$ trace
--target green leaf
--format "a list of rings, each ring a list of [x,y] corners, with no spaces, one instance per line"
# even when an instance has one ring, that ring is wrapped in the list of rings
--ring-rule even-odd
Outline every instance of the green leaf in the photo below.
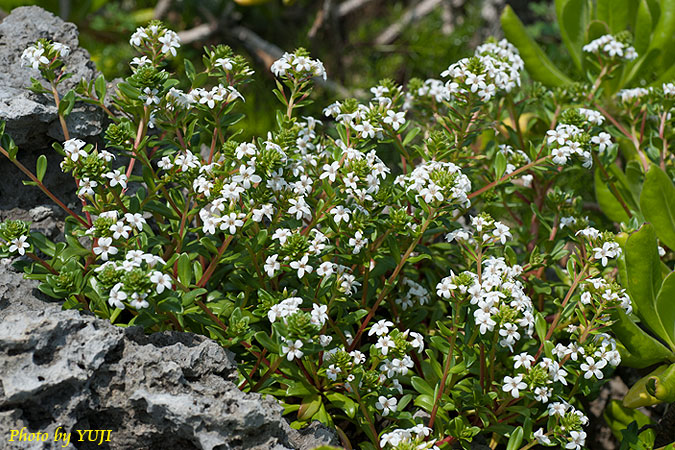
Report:
[[[660,291],[658,293],[656,300],[656,310],[666,331],[670,335],[671,342],[675,342],[675,272],[671,272],[663,281]],[[671,349],[675,352],[675,347]]]
[[[184,59],[185,73],[187,77],[192,82],[194,78],[196,73],[196,70],[194,66],[191,61],[187,58]]]
[[[549,87],[561,86],[571,84],[572,80],[568,77],[554,65],[541,48],[528,35],[523,24],[512,9],[508,4],[501,15],[501,22],[504,34],[509,41],[518,48],[520,55],[524,62],[526,68],[533,79],[540,82]]]
[[[603,213],[611,220],[619,223],[628,222],[629,218],[625,211],[619,202],[609,188],[607,183],[603,180],[600,169],[595,169],[594,180],[596,199]]]
[[[596,14],[598,19],[605,22],[609,27],[610,33],[615,34],[626,29],[631,11],[631,6],[628,0],[597,0],[596,9]]]
[[[631,387],[624,397],[622,402],[624,407],[631,408],[637,408],[645,406],[650,406],[659,403],[659,400],[650,394],[647,390],[647,382],[653,377],[662,374],[670,366],[666,365],[661,365],[649,374],[640,379],[640,380]]]
[[[662,323],[656,310],[656,296],[660,289],[662,281],[660,259],[658,254],[657,243],[654,227],[650,224],[645,224],[637,231],[631,234],[627,240],[624,248],[627,272],[628,289],[636,313],[647,327],[671,346],[671,348],[675,348],[674,344]]]
[[[402,144],[404,147],[408,145],[419,133],[422,130],[418,127],[415,127],[408,132],[403,141]]]
[[[275,354],[279,354],[279,346],[276,342],[271,339],[265,331],[258,331],[254,336],[259,343],[270,352]]]
[[[38,157],[36,165],[36,176],[41,183],[45,175],[47,168],[47,160],[46,155],[42,154]]]
[[[506,450],[516,450],[520,449],[521,444],[523,440],[524,432],[522,427],[518,425],[511,434],[509,440],[507,444]]]
[[[58,113],[64,117],[69,115],[73,108],[75,103],[75,94],[73,90],[69,90],[61,99],[59,104]]]
[[[413,376],[411,379],[411,383],[414,389],[421,394],[425,394],[430,396],[434,396],[434,389],[428,384],[426,380],[418,376]]]
[[[640,368],[648,367],[659,362],[668,361],[672,361],[675,355],[657,340],[650,336],[635,323],[631,319],[624,311],[619,309],[614,311],[612,315],[614,322],[612,326],[612,331],[628,353],[628,358],[623,358],[623,351],[622,354],[622,364],[629,367]]]
[[[647,0],[639,0],[635,22],[635,26],[634,41],[633,45],[638,55],[644,54],[648,47],[651,39],[652,29],[654,23],[650,9]]]
[[[495,160],[494,166],[495,178],[500,179],[504,173],[506,169],[507,162],[506,157],[500,150],[496,155]]]
[[[97,97],[100,101],[104,100],[106,95],[107,89],[105,77],[101,74],[96,78],[94,86]]]
[[[326,395],[327,399],[337,408],[342,410],[349,418],[354,418],[356,414],[358,406],[355,402],[346,396],[340,393],[331,393]]]
[[[186,253],[182,253],[179,258],[177,262],[177,272],[178,278],[182,285],[189,286],[191,282],[192,276],[191,263],[189,255]]]
[[[582,48],[585,42],[585,35],[586,29],[590,20],[589,2],[586,0],[555,0],[556,14],[560,28],[561,37],[563,42],[568,50],[574,64],[579,71],[583,73],[582,64],[583,55]],[[598,4],[603,1],[599,0]]]
[[[643,413],[637,410],[627,408],[622,405],[620,401],[616,400],[610,400],[603,413],[603,417],[610,428],[613,434],[617,439],[621,440],[621,431],[627,427],[631,422],[635,421],[640,428],[653,422]],[[651,439],[653,442],[653,435]]]
[[[645,219],[653,224],[657,236],[663,243],[672,249],[675,249],[675,187],[669,177],[662,169],[655,165],[652,165],[647,173],[640,198],[640,206]]]
[[[658,399],[660,402],[671,403],[675,402],[675,364],[671,364],[661,373],[653,375],[647,380],[646,387],[647,392]]]
[[[312,395],[303,399],[303,401],[298,410],[298,420],[305,421],[311,419],[314,414],[318,411],[322,404],[321,397],[317,395]]]

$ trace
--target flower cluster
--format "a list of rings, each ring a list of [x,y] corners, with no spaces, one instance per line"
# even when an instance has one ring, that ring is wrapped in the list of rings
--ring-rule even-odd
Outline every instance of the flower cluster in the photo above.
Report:
[[[637,58],[638,55],[634,47],[612,35],[606,34],[583,46],[583,51],[589,53],[597,55],[611,60],[626,61],[631,61]]]

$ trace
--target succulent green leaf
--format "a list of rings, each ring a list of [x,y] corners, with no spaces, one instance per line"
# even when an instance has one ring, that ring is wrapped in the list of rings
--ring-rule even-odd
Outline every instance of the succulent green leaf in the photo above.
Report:
[[[675,249],[675,187],[669,177],[662,169],[653,164],[647,173],[640,198],[640,206],[645,219],[653,224],[656,234],[663,243],[672,249]]]
[[[664,279],[656,300],[656,310],[666,331],[670,335],[671,341],[675,342],[675,272],[672,272]]]
[[[520,55],[524,62],[526,68],[533,79],[549,87],[561,86],[571,84],[572,80],[568,77],[554,65],[541,48],[527,34],[523,24],[510,6],[507,4],[501,16],[501,22],[504,34],[509,41],[518,48]]]
[[[671,348],[675,348],[673,341],[666,331],[656,310],[656,297],[661,287],[662,280],[661,269],[661,263],[658,253],[656,235],[652,224],[645,224],[637,231],[631,234],[627,240],[624,248],[627,272],[628,289],[636,313],[646,326],[660,338],[667,342]]]
[[[555,2],[557,19],[560,27],[561,37],[568,50],[574,64],[579,71],[583,73],[582,64],[583,57],[582,48],[585,43],[585,32],[590,20],[590,6],[588,0],[556,0]],[[598,9],[603,1],[598,0]]]
[[[612,330],[620,342],[628,353],[627,358],[623,358],[625,352],[622,352],[622,364],[629,367],[640,368],[648,367],[656,363],[666,361],[674,361],[675,355],[662,344],[644,331],[635,323],[631,319],[623,310],[616,310],[613,315],[614,322],[612,326]]]

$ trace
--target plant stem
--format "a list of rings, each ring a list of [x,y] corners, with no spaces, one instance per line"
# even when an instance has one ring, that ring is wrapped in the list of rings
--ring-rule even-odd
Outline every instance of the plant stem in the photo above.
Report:
[[[480,189],[469,194],[467,198],[471,199],[491,189],[497,185],[527,170],[549,159],[551,155],[547,155],[542,157],[519,168],[509,174],[504,174],[500,179],[496,180]]]
[[[6,157],[34,182],[35,182],[42,191],[60,207],[84,226],[84,227],[89,228],[89,224],[70,209],[53,194],[41,181],[21,163],[16,158],[12,159],[4,148],[0,146],[0,153]]]

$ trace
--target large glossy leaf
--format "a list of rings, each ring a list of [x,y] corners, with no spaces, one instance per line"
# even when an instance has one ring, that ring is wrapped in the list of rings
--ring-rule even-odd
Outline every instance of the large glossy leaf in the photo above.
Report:
[[[636,410],[624,407],[619,400],[610,400],[604,410],[603,415],[614,436],[621,441],[622,435],[621,431],[625,429],[631,422],[635,421],[639,428],[652,423],[651,419],[641,411]],[[654,438],[652,430],[647,430],[642,437],[652,444]],[[651,432],[651,435],[646,435]]]
[[[596,7],[596,13],[597,19],[605,22],[609,27],[611,33],[617,33],[626,29],[630,18],[635,6],[636,6],[634,1],[624,0],[597,0]]]
[[[544,52],[527,34],[524,26],[511,7],[507,4],[501,16],[501,22],[504,34],[509,41],[518,48],[518,50],[528,72],[533,79],[540,82],[549,87],[566,85],[572,83],[572,80],[568,77],[554,65]]]
[[[640,206],[645,219],[653,224],[656,234],[663,243],[672,249],[675,249],[675,187],[669,177],[662,169],[653,164],[647,173],[640,198]]]
[[[672,272],[664,279],[656,300],[656,308],[666,332],[668,332],[673,342],[675,342],[675,272]]]
[[[675,41],[675,0],[661,0],[660,5],[660,15],[654,29],[649,49],[660,49],[661,51],[659,59],[660,67],[657,65],[657,72],[667,69],[674,60],[675,55],[672,50],[672,46]]]
[[[662,374],[670,366],[666,365],[661,365],[649,374],[645,376],[632,386],[624,397],[623,402],[623,406],[630,408],[638,408],[653,405],[659,403],[659,400],[647,391],[647,382],[653,377]]]
[[[596,197],[601,210],[608,218],[615,222],[627,222],[629,218],[622,206],[610,190],[607,183],[603,180],[599,169],[596,169],[594,176],[594,181]]]
[[[630,318],[623,310],[616,310],[613,315],[614,323],[612,326],[612,330],[619,341],[624,347],[627,354],[622,351],[622,363],[628,367],[641,368],[648,367],[659,362],[674,361],[675,355],[657,340],[650,336],[635,323]]]
[[[673,348],[675,347],[669,333],[665,329],[656,310],[656,298],[662,284],[661,263],[658,253],[656,235],[652,224],[645,224],[637,231],[631,234],[627,240],[624,248],[627,273],[628,289],[636,313],[645,325],[659,337],[665,341]]]
[[[660,401],[670,403],[675,402],[675,364],[671,364],[667,369],[660,373],[652,376],[648,380],[646,386],[647,392],[651,395],[655,397]]]
[[[652,31],[655,21],[651,13],[647,0],[639,0],[635,21],[635,36],[633,45],[639,55],[643,55],[649,45],[651,39]]]
[[[555,0],[556,14],[560,28],[561,36],[563,42],[567,48],[571,58],[576,68],[581,72],[583,55],[582,48],[585,42],[585,35],[586,29],[590,20],[590,6],[588,0]]]

